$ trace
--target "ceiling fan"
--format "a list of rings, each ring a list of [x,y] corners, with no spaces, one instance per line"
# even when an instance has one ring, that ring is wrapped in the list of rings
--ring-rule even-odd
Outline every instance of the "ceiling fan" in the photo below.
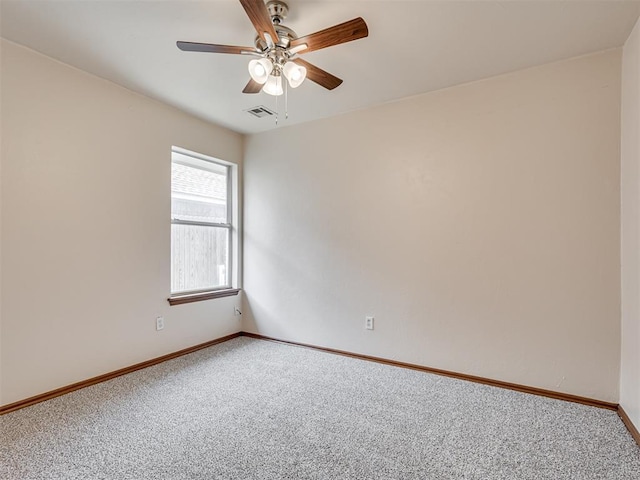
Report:
[[[282,24],[288,13],[288,5],[280,0],[270,0],[265,4],[263,0],[239,0],[256,30],[255,47],[234,46],[178,41],[177,45],[180,50],[186,51],[250,55],[260,57],[249,61],[249,71],[251,78],[242,93],[254,94],[263,91],[271,95],[279,96],[283,94],[283,75],[291,88],[296,88],[307,78],[327,89],[331,90],[339,86],[343,80],[298,57],[303,54],[366,37],[368,33],[367,25],[362,18],[357,18],[299,38],[294,31]]]

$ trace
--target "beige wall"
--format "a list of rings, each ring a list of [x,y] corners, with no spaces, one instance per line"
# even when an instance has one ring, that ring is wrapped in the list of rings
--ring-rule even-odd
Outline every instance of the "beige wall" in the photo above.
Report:
[[[622,232],[622,341],[620,395],[620,403],[638,429],[640,429],[640,242],[640,21],[635,27],[624,47],[622,71],[622,117],[621,166]]]
[[[619,221],[619,138],[620,52],[615,50],[473,83],[326,120],[250,136],[245,143],[247,168],[245,286],[248,293],[243,328],[286,339],[333,347],[617,402],[620,346]],[[236,297],[169,308],[169,146],[177,145],[238,163],[242,160],[242,137],[3,40],[1,78],[0,249],[0,404],[4,404],[240,330],[233,312]],[[625,48],[623,166],[631,172],[623,188],[623,245],[637,245],[638,115],[638,26]],[[621,403],[638,423],[638,315],[624,315]],[[637,313],[639,258],[624,259],[627,286],[623,309]],[[376,330],[363,329],[365,314],[376,315]],[[157,315],[166,316],[166,330],[157,333],[153,326]]]
[[[2,405],[238,331],[240,326],[232,311],[237,297],[172,307],[167,304],[170,282],[170,149],[172,144],[237,163],[242,159],[242,136],[209,124],[162,104],[3,40],[2,45],[2,161],[1,210],[2,220],[1,255],[2,277]],[[165,316],[166,330],[155,332],[155,316]]]
[[[612,50],[440,91],[333,118],[247,137],[245,148],[245,329],[274,337],[352,351],[610,401],[618,401],[620,341],[620,224],[619,220],[620,50]],[[363,329],[366,314],[376,315],[375,331]]]
[[[1,260],[2,244],[2,160],[2,140],[3,136],[2,129],[2,118],[1,114],[2,104],[2,73],[0,69],[0,406],[2,403],[3,394],[2,381],[2,309],[1,307],[2,303],[2,264]],[[4,42],[0,41],[0,62],[2,58]]]

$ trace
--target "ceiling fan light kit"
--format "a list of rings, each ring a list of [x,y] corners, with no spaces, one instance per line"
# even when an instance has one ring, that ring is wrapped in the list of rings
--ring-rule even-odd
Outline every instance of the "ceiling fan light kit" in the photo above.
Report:
[[[298,37],[292,29],[282,24],[289,11],[288,5],[280,0],[270,0],[265,4],[263,0],[239,0],[257,33],[253,47],[245,47],[178,41],[177,45],[180,50],[186,51],[253,55],[261,58],[252,59],[247,66],[251,78],[242,93],[254,94],[262,91],[270,95],[281,96],[284,92],[282,76],[290,88],[296,88],[302,84],[306,78],[330,91],[341,84],[342,80],[308,62],[296,57],[309,52],[359,39],[368,36],[368,27],[362,18],[357,18],[303,37]]]
[[[276,64],[268,58],[263,58],[259,59],[254,59],[249,62],[248,68],[251,78],[256,82],[265,86],[262,91],[271,95],[280,95],[284,92],[281,87],[281,76],[283,75],[287,79],[288,83],[291,88],[296,88],[301,85],[306,77],[307,70],[304,66],[300,66],[291,61],[286,61],[283,66]],[[276,83],[280,84],[279,88],[273,88]]]

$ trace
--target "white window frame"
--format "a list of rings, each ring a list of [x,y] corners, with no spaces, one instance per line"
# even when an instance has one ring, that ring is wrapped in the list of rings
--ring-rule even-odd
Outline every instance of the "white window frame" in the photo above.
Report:
[[[171,292],[169,300],[171,305],[232,295],[236,295],[239,291],[239,263],[238,246],[239,242],[238,223],[238,165],[223,160],[176,146],[171,147],[171,164],[176,163],[196,168],[204,168],[208,163],[216,166],[210,170],[215,172],[222,166],[226,171],[227,188],[226,195],[227,223],[182,220],[174,218],[171,211],[171,224],[192,225],[226,229],[228,241],[227,262],[227,285],[197,290]],[[174,160],[174,153],[183,157],[178,160]],[[172,252],[169,260],[173,263]],[[170,291],[173,282],[170,278]]]

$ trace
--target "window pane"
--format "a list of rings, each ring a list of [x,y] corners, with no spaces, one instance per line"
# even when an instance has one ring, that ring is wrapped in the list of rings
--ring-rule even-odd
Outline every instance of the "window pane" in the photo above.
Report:
[[[172,269],[171,273],[172,285],[171,289],[172,293],[196,290],[200,290],[230,286],[229,277],[229,229],[220,227],[200,226],[176,224],[172,224]]]
[[[172,162],[172,218],[182,220],[215,223],[227,223],[227,172],[225,167],[215,166],[219,171],[213,171],[209,169],[195,167]]]

